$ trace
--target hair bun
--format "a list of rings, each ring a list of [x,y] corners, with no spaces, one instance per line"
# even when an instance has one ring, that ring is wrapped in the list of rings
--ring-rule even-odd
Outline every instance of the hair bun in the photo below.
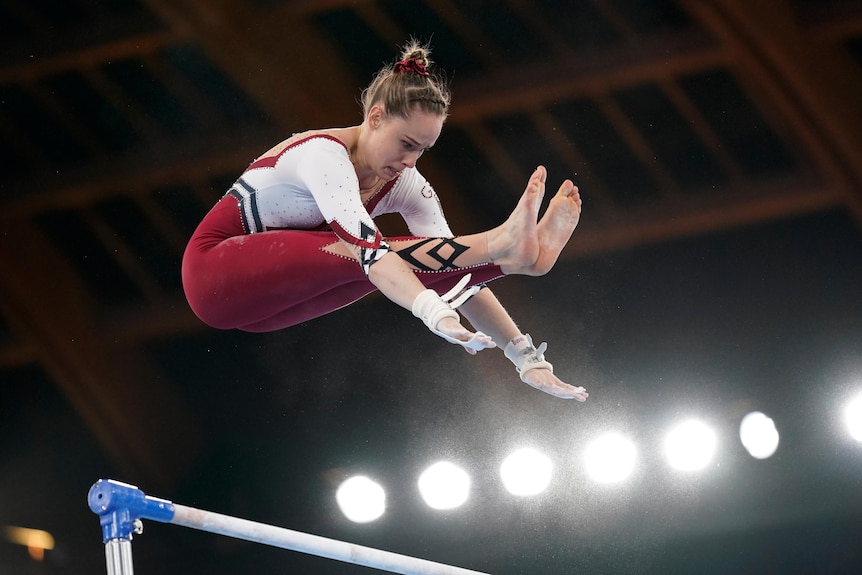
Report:
[[[424,67],[429,67],[432,63],[430,59],[430,50],[427,46],[422,44],[416,39],[412,39],[403,48],[401,60],[403,61],[407,60],[414,59]]]
[[[414,57],[412,57],[402,60],[394,64],[393,68],[393,72],[398,73],[403,73],[414,74],[425,77],[429,77],[430,75],[425,66],[420,60]]]

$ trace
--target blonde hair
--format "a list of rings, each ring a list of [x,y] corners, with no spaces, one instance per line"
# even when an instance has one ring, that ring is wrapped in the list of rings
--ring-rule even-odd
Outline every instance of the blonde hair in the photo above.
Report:
[[[375,104],[382,104],[388,114],[407,119],[415,107],[424,112],[434,114],[445,119],[448,114],[451,96],[446,79],[442,76],[429,70],[431,66],[430,49],[427,44],[420,44],[416,39],[412,39],[403,49],[400,61],[392,65],[387,65],[378,71],[370,85],[362,92],[361,101],[364,117]],[[412,69],[404,70],[399,64],[415,60],[416,66]]]

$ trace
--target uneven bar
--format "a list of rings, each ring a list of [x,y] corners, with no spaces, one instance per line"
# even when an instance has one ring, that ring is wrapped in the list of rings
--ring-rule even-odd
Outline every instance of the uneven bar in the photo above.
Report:
[[[101,518],[103,541],[106,545],[119,539],[129,541],[141,519],[149,519],[295,551],[405,575],[488,575],[483,573],[413,557],[367,547],[180,505],[165,500],[146,496],[138,487],[111,480],[100,480],[90,489],[89,500],[90,508]],[[131,565],[124,573],[131,574]]]

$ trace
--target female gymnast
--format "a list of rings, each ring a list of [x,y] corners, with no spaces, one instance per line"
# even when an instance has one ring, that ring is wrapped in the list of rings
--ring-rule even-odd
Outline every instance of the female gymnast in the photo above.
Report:
[[[524,382],[554,396],[586,401],[586,390],[560,381],[544,356],[546,344],[535,347],[530,336],[521,332],[485,283],[508,274],[543,275],[552,268],[580,219],[581,201],[577,187],[567,179],[552,199],[541,221],[537,221],[547,174],[541,165],[534,171],[512,215],[501,225],[483,233],[453,237],[433,188],[416,168],[417,159],[436,142],[448,113],[450,94],[444,78],[429,72],[429,48],[411,41],[398,62],[379,71],[362,94],[363,122],[358,126],[313,130],[291,136],[256,159],[199,224],[185,251],[182,266],[183,287],[190,306],[200,319],[214,328],[264,332],[286,328],[347,306],[377,289],[393,302],[413,312],[433,333],[474,353],[500,345]],[[385,213],[400,213],[412,236],[383,238],[372,218]],[[476,332],[464,328],[455,307],[462,312]]]

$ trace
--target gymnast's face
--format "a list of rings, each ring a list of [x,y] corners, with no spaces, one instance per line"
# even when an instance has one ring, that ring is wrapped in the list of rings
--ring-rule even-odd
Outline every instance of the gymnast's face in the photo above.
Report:
[[[368,157],[369,165],[380,178],[386,181],[396,178],[404,169],[414,167],[421,155],[435,143],[441,132],[444,119],[439,116],[419,110],[415,108],[407,119],[386,115],[383,109],[375,106],[369,114],[369,122],[372,128]]]

